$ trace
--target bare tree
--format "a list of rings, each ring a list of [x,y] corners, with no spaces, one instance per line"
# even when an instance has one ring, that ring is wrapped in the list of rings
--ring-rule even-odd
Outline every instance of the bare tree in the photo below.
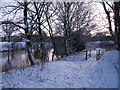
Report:
[[[6,40],[9,44],[10,40],[10,37],[13,32],[13,27],[7,24],[3,24],[5,25],[2,25],[2,29],[4,33],[5,31]],[[10,51],[11,45],[8,44],[8,51],[7,49],[8,53],[7,51],[8,57],[8,62],[10,65]]]
[[[36,21],[37,21],[37,26],[38,26],[38,33],[40,38],[40,48],[39,51],[40,51],[40,57],[42,62],[45,62],[45,60],[46,58],[45,57],[47,56],[47,53],[45,48],[45,41],[43,37],[43,34],[42,34],[42,28],[41,27],[42,24],[41,24],[41,18],[42,18],[46,4],[45,2],[33,2],[35,9],[36,10],[37,18]],[[38,48],[39,48],[39,47]]]
[[[49,2],[34,2],[30,1],[32,2],[27,2],[27,0],[24,0],[24,2],[15,1],[17,2],[17,5],[9,5],[2,8],[10,8],[12,9],[7,9],[10,11],[5,11],[4,14],[5,16],[12,13],[15,16],[13,17],[17,17],[16,13],[22,10],[24,15],[22,16],[24,17],[20,17],[19,20],[17,18],[17,22],[14,22],[10,20],[8,21],[3,21],[2,24],[12,24],[18,27],[23,29],[25,33],[26,38],[25,41],[27,45],[27,48],[28,54],[31,64],[34,64],[34,58],[32,54],[31,47],[31,37],[33,34],[33,32],[37,32],[39,34],[40,40],[40,42],[38,39],[39,45],[38,43],[38,48],[40,53],[40,57],[42,61],[45,61],[45,57],[47,56],[47,53],[45,45],[44,33],[43,29],[45,29],[41,27],[44,27],[42,26],[46,27],[44,25],[45,22],[46,24],[46,20],[44,15],[45,9],[48,3]],[[25,26],[21,26],[21,24],[23,25]]]
[[[112,2],[112,3],[111,5],[108,1],[104,2],[106,1],[102,2],[101,2],[103,6],[105,12],[107,16],[109,27],[109,31],[111,35],[114,39],[114,41],[116,45],[118,50],[120,50],[120,38],[119,40],[120,36],[119,38],[120,34],[120,23],[119,19],[120,17],[119,13],[120,9],[120,2]],[[112,24],[113,22],[111,21],[113,18],[114,22],[114,29],[113,30]],[[111,16],[111,12],[114,16],[112,18]],[[107,8],[108,5],[109,8]]]
[[[51,10],[53,11],[52,14],[49,13],[50,10],[48,9],[52,8],[49,6],[54,4],[51,3],[50,2],[46,8],[46,13],[45,11],[46,19],[46,20],[48,24],[49,29],[47,29],[49,33],[53,46],[53,48],[54,52],[53,50],[52,60],[52,62],[56,51],[56,46],[54,38],[53,29],[51,23],[51,19],[54,15],[55,13],[56,15],[56,9],[58,8],[55,7]],[[59,59],[57,55],[56,55],[58,59]],[[53,10],[53,9],[54,9],[55,10]]]
[[[19,4],[16,6],[12,5],[14,6],[9,5],[4,7],[3,9],[6,8],[11,7],[9,8],[13,8],[11,10],[4,14],[6,15],[10,14],[14,12],[15,15],[14,16],[15,18],[16,13],[20,10],[22,9],[23,11],[22,15],[23,13],[23,19],[21,20],[25,22],[21,24],[25,25],[23,26],[19,25],[22,23],[18,22],[20,21],[16,22],[10,20],[4,21],[3,20],[1,24],[11,24],[15,26],[23,29],[25,33],[26,38],[25,41],[27,46],[28,56],[32,66],[33,64],[34,66],[34,58],[32,54],[30,42],[30,37],[28,27],[28,22],[27,15],[28,17],[27,12],[28,12],[27,8],[29,3],[28,4],[27,0],[24,0],[24,2],[16,2]]]
[[[114,17],[115,21],[114,19],[115,27],[115,35],[117,43],[117,47],[119,51],[120,49],[120,1],[118,2],[114,2]]]
[[[25,28],[24,29],[26,37],[28,41],[26,41],[28,54],[29,60],[30,58],[31,65],[34,65],[34,58],[32,54],[31,48],[30,39],[28,28],[27,14],[27,7],[28,3],[27,0],[24,0],[24,22]]]
[[[63,34],[65,43],[65,47],[66,55],[72,54],[73,53],[72,46],[72,37],[75,37],[73,36],[72,36],[72,32],[79,31],[79,32],[81,35],[85,35],[89,34],[92,29],[94,29],[95,25],[93,22],[94,20],[94,16],[92,16],[91,8],[89,3],[85,4],[84,2],[59,2],[57,3],[58,9],[58,13],[57,18],[58,16],[57,20],[60,21],[56,24],[59,24],[58,27],[63,30]]]
[[[12,24],[24,30],[26,39],[27,49],[29,58],[32,65],[34,64],[34,58],[32,54],[33,54],[31,50],[31,39],[34,32],[38,34],[40,38],[40,40],[38,40],[38,49],[40,53],[40,57],[42,61],[45,61],[45,57],[47,56],[47,53],[45,45],[46,40],[45,39],[43,34],[44,30],[47,30],[50,36],[50,38],[52,41],[54,48],[54,50],[53,57],[56,50],[57,45],[55,43],[55,36],[62,36],[64,40],[65,55],[69,55],[73,53],[74,52],[72,44],[72,41],[74,36],[72,35],[74,31],[79,31],[80,35],[82,35],[84,36],[89,34],[92,29],[94,29],[95,25],[93,22],[94,21],[94,17],[92,15],[91,8],[89,4],[90,3],[86,4],[83,2],[57,2],[52,4],[51,2],[43,2],[45,1],[39,2],[27,2],[27,0],[23,0],[25,1],[23,2],[16,1],[17,4],[15,5],[9,5],[4,7],[7,8],[12,8],[7,12],[3,14],[7,15],[11,15],[9,14],[13,13],[14,17],[18,17],[16,13],[17,13],[20,11],[24,12],[22,13],[23,15],[21,16],[21,13],[18,19],[13,21],[4,21],[1,23],[6,24]],[[25,26],[22,26],[23,25]]]

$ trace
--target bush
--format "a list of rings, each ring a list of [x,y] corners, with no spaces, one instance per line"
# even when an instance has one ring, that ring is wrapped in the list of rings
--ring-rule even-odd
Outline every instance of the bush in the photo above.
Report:
[[[85,49],[85,42],[82,40],[79,32],[73,32],[72,35],[72,47],[75,52],[81,51]]]
[[[113,41],[103,41],[100,43],[100,47],[105,49],[110,50],[117,48],[116,47]]]

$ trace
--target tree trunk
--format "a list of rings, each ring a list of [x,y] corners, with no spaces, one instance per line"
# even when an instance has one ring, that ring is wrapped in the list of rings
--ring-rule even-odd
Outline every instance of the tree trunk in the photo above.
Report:
[[[105,12],[107,16],[109,27],[109,31],[112,36],[114,36],[113,30],[112,29],[112,25],[110,17],[110,11],[108,11],[106,7],[104,2],[102,2],[103,7]]]
[[[120,50],[120,16],[119,15],[120,11],[119,13],[120,9],[120,2],[114,2],[114,12],[115,18],[114,16],[115,20],[115,34],[116,40],[115,38],[117,45],[117,49]]]
[[[34,60],[34,56],[33,56],[30,44],[30,42],[26,42],[28,55],[31,65],[34,65],[35,64]]]
[[[36,2],[34,2],[34,6],[36,10],[37,18],[38,23],[39,21],[38,26],[38,30],[40,31],[38,31],[40,38],[40,47],[41,51],[40,49],[41,53],[40,51],[41,56],[40,54],[41,58],[41,61],[44,62],[47,56],[47,54],[44,43],[44,40],[41,27],[41,22],[40,24],[42,13],[43,15],[44,7],[44,2],[41,3],[43,3],[42,6],[43,4],[42,8],[43,8],[39,14],[39,10],[36,4]]]
[[[53,31],[49,21],[48,14],[48,7],[49,9],[48,5],[45,13],[47,21],[49,28],[49,33],[52,41],[53,47],[54,52],[53,50],[52,61],[53,61],[55,55],[56,49],[55,41],[53,35]],[[59,59],[58,56],[57,57],[56,55],[57,59]]]
[[[118,40],[120,39],[116,38],[120,36],[118,36],[117,25],[118,20],[117,19],[117,15],[116,11],[118,8],[117,6],[117,9],[115,3],[118,3],[116,2],[114,3],[114,7],[115,19],[114,18],[115,22],[115,34],[112,29],[112,24],[110,15],[110,11],[108,11],[104,2],[102,2],[103,7],[108,19],[109,29],[109,31],[111,35],[113,38],[115,44],[118,49],[119,44],[118,46]]]
[[[28,30],[28,26],[27,17],[27,0],[24,0],[24,20],[25,30],[24,28],[27,40],[29,40],[29,43],[28,41],[26,42],[28,55],[31,65],[34,65],[34,58],[32,54],[31,48],[29,47],[31,47],[30,44],[30,38]]]

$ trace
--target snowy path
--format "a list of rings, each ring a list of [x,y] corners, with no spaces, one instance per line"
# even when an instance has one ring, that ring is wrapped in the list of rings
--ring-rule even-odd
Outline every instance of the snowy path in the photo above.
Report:
[[[95,52],[91,52],[94,53],[92,54],[93,56],[87,60],[83,60],[84,57],[83,54],[78,54],[74,56],[74,55],[65,58],[66,61],[60,61],[50,62],[45,64],[45,67],[41,72],[40,67],[40,66],[29,67],[24,70],[13,70],[8,73],[9,74],[4,74],[2,80],[3,78],[3,86],[6,87],[17,87],[28,88],[26,87],[33,88],[47,88],[45,87],[52,88],[117,88],[118,86],[118,75],[115,66],[115,64],[117,68],[118,52],[116,51],[109,51],[111,52],[107,52],[99,61],[96,61],[94,54]],[[32,73],[29,77],[29,75],[32,71]],[[72,60],[73,59],[75,60]]]

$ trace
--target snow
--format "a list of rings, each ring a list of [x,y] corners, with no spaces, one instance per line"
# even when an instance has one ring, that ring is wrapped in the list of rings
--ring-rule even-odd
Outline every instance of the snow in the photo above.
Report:
[[[13,48],[16,49],[22,49],[26,47],[26,43],[24,42],[0,42],[0,51],[3,51],[12,50],[12,43],[14,45]]]
[[[30,40],[25,38],[23,38],[22,41],[25,42],[30,42]]]
[[[95,48],[100,48],[100,44],[105,44],[103,43],[110,44],[114,44],[114,42],[112,41],[96,41],[92,42],[88,42],[86,46],[88,48],[97,49]]]
[[[12,50],[12,43],[15,50],[16,49],[25,49],[26,47],[26,42],[29,42],[29,40],[24,38],[22,41],[23,42],[0,42],[0,51],[5,51],[9,50],[7,49]],[[46,42],[45,45],[46,48],[52,48],[52,44],[50,42]]]
[[[118,64],[118,52],[117,50],[114,50],[106,52],[105,53],[100,60],[96,61],[95,55],[96,51],[91,51],[92,55],[90,59],[86,60],[84,58],[84,53],[80,53],[66,57],[65,58],[58,61],[49,62],[45,63],[44,69],[42,71],[40,65],[37,65],[23,69],[20,70],[16,69],[10,71],[5,73],[4,71],[2,74],[2,83],[3,87],[22,88],[63,88],[117,88],[118,86]]]
[[[89,48],[93,48],[94,49],[99,48],[99,46],[101,42],[102,41],[97,41],[95,42],[91,42],[87,43],[86,47]]]

